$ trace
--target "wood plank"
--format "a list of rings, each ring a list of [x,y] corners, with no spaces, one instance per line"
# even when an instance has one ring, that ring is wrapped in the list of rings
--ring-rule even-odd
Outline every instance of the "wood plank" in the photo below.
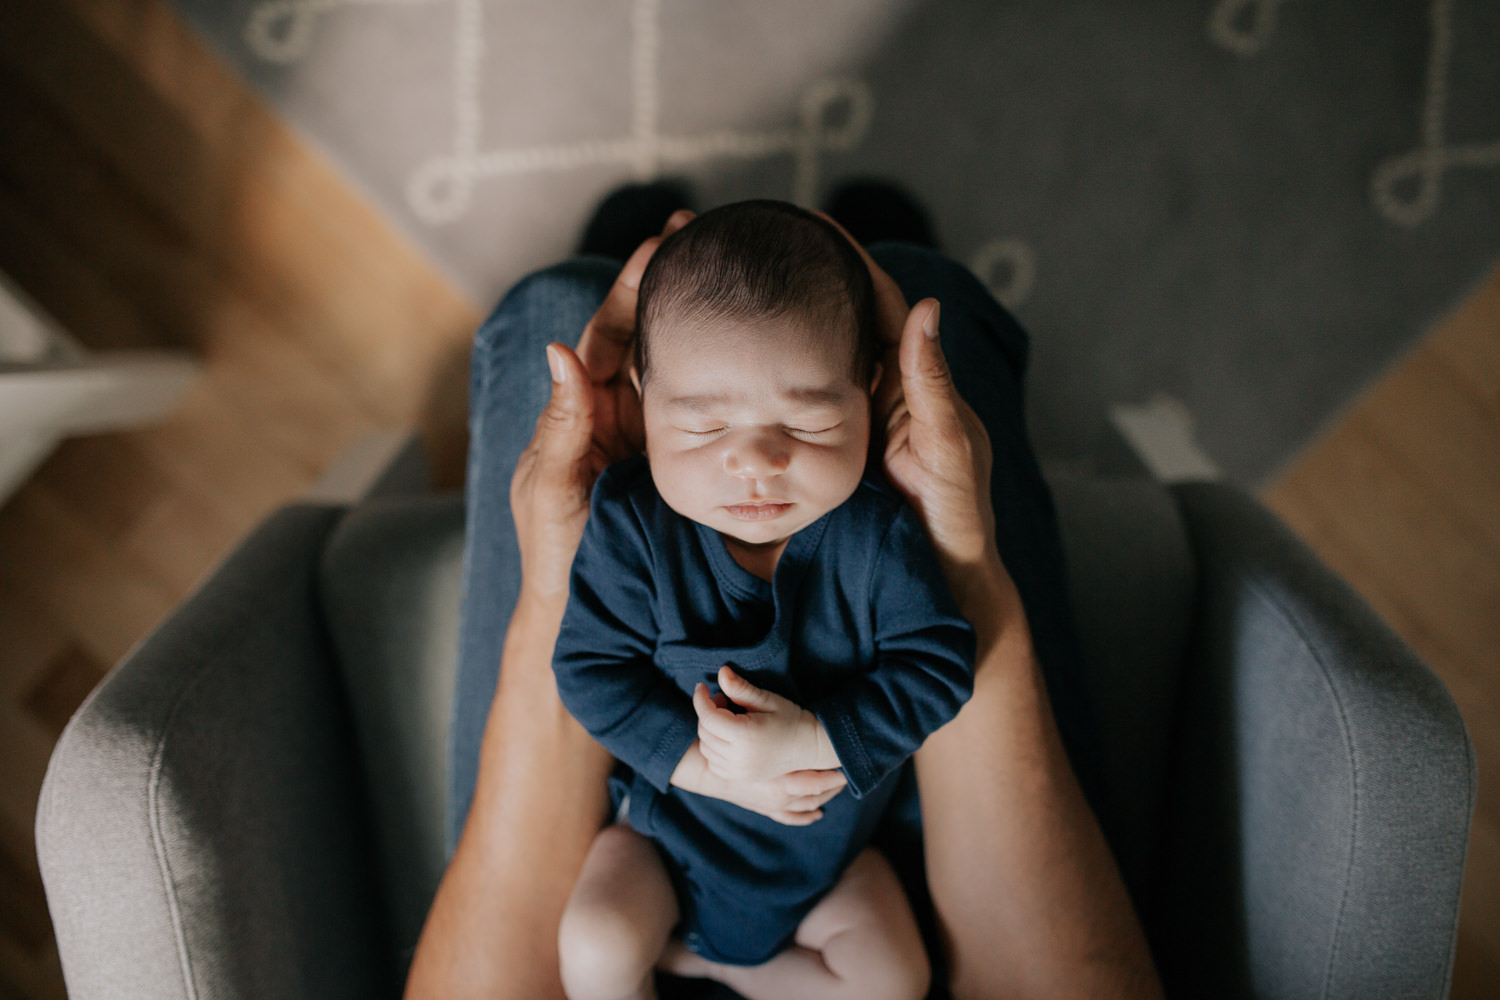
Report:
[[[1492,996],[1494,987],[1500,978],[1490,978],[1490,970],[1500,969],[1500,943],[1494,935],[1494,928],[1500,927],[1500,826],[1487,816],[1476,818],[1471,835],[1460,910],[1460,957],[1456,962],[1453,993],[1454,998]]]
[[[137,432],[132,439],[181,487],[212,498],[214,509],[228,521],[247,529],[280,505],[295,498],[316,480],[316,471],[292,461],[266,441],[244,414],[216,391],[217,381],[206,378],[190,392],[175,417],[150,431]]]
[[[310,335],[321,333],[361,352],[379,381],[378,399],[394,389],[408,391],[407,365],[432,365],[433,351],[454,340],[466,341],[480,318],[476,309],[355,193],[343,177],[262,106],[239,79],[202,46],[174,12],[161,3],[132,0],[93,0],[73,5],[79,15],[107,46],[128,51],[159,98],[204,138],[215,160],[212,167],[235,182],[225,190],[219,217],[203,239],[216,238],[233,253],[222,254],[266,300],[285,304],[285,312],[306,324]],[[367,331],[391,331],[392,336],[371,342]],[[266,169],[245,170],[245,163],[268,165]],[[422,401],[406,397],[409,408]]]
[[[1424,636],[1438,637],[1458,654],[1456,662],[1485,682],[1494,669],[1494,651],[1500,648],[1500,556],[1411,468],[1352,417],[1329,432],[1323,443],[1310,453],[1299,495],[1306,515],[1317,524],[1322,538],[1344,540],[1344,549],[1377,547],[1379,553],[1367,561],[1369,576],[1355,584],[1359,590],[1381,595],[1385,603],[1399,605],[1410,620],[1419,623],[1423,631],[1407,640],[1418,646]],[[1275,508],[1282,495],[1280,484],[1265,495]]]
[[[1447,515],[1482,538],[1487,552],[1500,556],[1500,407],[1485,406],[1433,344],[1426,344],[1413,351],[1400,368],[1374,388],[1348,419],[1390,453],[1391,459],[1408,467],[1406,475],[1442,497]]]
[[[29,828],[43,769],[59,722],[88,685],[93,664],[111,664],[258,521],[309,486],[347,445],[372,428],[420,425],[455,485],[461,478],[467,343],[478,312],[321,158],[280,123],[160,0],[78,0],[64,4],[0,4],[0,265],[89,347],[191,344],[208,369],[169,420],[148,430],[67,444],[0,512],[0,600],[7,616],[25,614],[28,627],[0,634],[0,837],[14,859],[30,859]],[[0,995],[62,996],[57,957],[33,920],[0,935]],[[34,882],[28,910],[5,909],[36,917]]]
[[[114,663],[173,608],[176,598],[170,589],[121,558],[98,529],[70,513],[46,485],[32,481],[15,494],[0,521],[0,572],[11,588],[28,590],[93,656],[106,663]]]
[[[159,346],[168,341],[142,319],[135,305],[50,228],[48,224],[37,218],[23,197],[0,181],[0,269],[31,294],[70,336],[86,346],[97,349]]]
[[[1493,412],[1500,413],[1500,265],[1497,265],[1451,315],[1444,320],[1430,340],[1431,346],[1451,367],[1456,377],[1466,384],[1474,397]]]

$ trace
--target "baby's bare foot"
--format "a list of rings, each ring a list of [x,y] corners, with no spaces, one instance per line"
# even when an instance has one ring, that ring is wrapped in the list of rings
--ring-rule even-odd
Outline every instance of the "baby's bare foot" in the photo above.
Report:
[[[713,963],[691,952],[680,939],[674,938],[667,943],[656,965],[659,970],[678,976],[688,978],[711,978],[714,967]]]

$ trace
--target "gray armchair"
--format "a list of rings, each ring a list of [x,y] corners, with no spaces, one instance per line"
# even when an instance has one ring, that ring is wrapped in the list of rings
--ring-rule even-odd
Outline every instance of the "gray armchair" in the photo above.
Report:
[[[395,997],[442,866],[443,753],[454,657],[464,512],[456,496],[371,500],[353,508],[293,506],[273,516],[166,622],[115,669],[69,723],[50,765],[37,820],[38,852],[71,997]],[[1474,757],[1461,719],[1443,685],[1371,611],[1252,499],[1222,484],[1170,487],[1128,480],[1054,482],[1092,691],[1101,719],[1114,846],[1172,994],[1197,997],[1443,997],[1449,980],[1466,843],[1475,795]]]

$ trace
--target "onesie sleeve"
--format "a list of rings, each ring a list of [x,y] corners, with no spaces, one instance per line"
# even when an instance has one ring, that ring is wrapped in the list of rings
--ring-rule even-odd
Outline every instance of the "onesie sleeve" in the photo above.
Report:
[[[654,607],[653,560],[641,520],[608,470],[592,493],[591,511],[572,567],[569,596],[552,663],[562,704],[604,748],[664,792],[674,770],[697,736],[697,721],[689,698],[653,664],[657,622]]]
[[[852,794],[862,797],[915,752],[927,736],[954,717],[973,692],[975,632],[958,611],[929,542],[915,514],[904,506],[895,518],[881,546],[869,584],[876,653],[875,667],[807,706],[823,724],[838,755]]]

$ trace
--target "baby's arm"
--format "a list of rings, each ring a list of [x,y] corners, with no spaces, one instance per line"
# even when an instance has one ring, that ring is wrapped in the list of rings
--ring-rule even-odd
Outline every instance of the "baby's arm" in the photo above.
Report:
[[[607,750],[662,792],[696,736],[697,720],[690,703],[681,690],[655,667],[652,660],[656,631],[654,570],[643,527],[611,468],[601,476],[592,499],[591,512],[574,559],[570,581],[570,594],[554,651],[553,664],[559,697],[570,713]]]
[[[958,611],[917,515],[904,507],[886,534],[871,580],[870,597],[876,656],[874,667],[804,706],[821,721],[856,798],[863,795],[914,753],[930,734],[954,717],[972,693],[975,647],[974,630]]]
[[[727,665],[719,670],[720,695],[710,697],[706,685],[696,687],[693,701],[700,747],[714,773],[731,780],[759,780],[792,770],[842,768],[852,793],[860,797],[913,754],[929,734],[951,719],[973,692],[974,631],[959,614],[920,523],[909,509],[901,510],[881,544],[870,593],[876,651],[875,667],[803,707],[751,684]],[[745,711],[741,715],[728,710],[730,700]]]
[[[817,716],[785,698],[752,685],[726,664],[719,669],[718,680],[723,694],[710,697],[707,686],[699,683],[693,694],[693,707],[698,719],[697,733],[702,754],[715,774],[727,780],[757,782],[804,770],[832,770],[842,766],[827,733]],[[727,708],[731,701],[746,711],[736,714]]]

